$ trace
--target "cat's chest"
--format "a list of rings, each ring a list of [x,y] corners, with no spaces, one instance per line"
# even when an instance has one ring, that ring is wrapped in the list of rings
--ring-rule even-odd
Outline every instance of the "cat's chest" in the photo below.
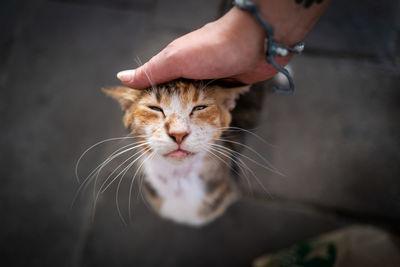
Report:
[[[146,174],[146,178],[153,186],[157,190],[157,194],[164,199],[177,199],[190,201],[194,201],[197,197],[204,197],[204,187],[200,177],[199,177],[198,173],[191,172],[183,176],[179,174],[179,176],[168,173],[159,173],[152,171]]]
[[[204,184],[201,179],[198,172],[197,164],[184,166],[180,166],[180,168],[176,168],[173,166],[164,165],[156,162],[150,162],[145,165],[146,179],[150,183],[156,191],[158,196],[163,200],[160,209],[160,214],[166,217],[182,223],[188,222],[196,224],[196,222],[201,220],[198,215],[199,208],[203,202],[205,194]]]

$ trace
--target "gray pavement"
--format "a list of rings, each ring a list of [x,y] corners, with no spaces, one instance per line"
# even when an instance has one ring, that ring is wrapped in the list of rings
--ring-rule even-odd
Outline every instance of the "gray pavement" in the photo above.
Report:
[[[0,158],[0,255],[6,266],[249,266],[254,258],[266,252],[275,251],[315,235],[353,223],[370,223],[391,229],[400,223],[400,173],[399,76],[399,4],[394,1],[352,1],[336,0],[307,38],[309,51],[291,62],[298,90],[294,97],[286,97],[268,93],[264,101],[264,108],[259,127],[254,131],[274,146],[265,145],[254,138],[248,138],[248,144],[270,160],[286,177],[279,176],[248,163],[268,190],[267,195],[253,179],[251,192],[241,201],[232,206],[224,217],[201,229],[192,229],[160,219],[139,199],[135,201],[133,223],[124,227],[116,209],[114,187],[100,198],[93,221],[89,194],[83,195],[71,210],[70,205],[78,186],[74,176],[74,166],[81,153],[97,141],[126,134],[121,123],[121,113],[117,105],[101,93],[101,86],[117,84],[115,72],[136,65],[137,57],[144,62],[173,39],[217,17],[220,1],[102,0],[38,1],[6,1],[0,13],[2,25],[0,64]],[[81,172],[86,173],[109,154],[113,145],[104,145],[90,153],[81,166]],[[127,203],[126,195],[122,194],[120,202]]]

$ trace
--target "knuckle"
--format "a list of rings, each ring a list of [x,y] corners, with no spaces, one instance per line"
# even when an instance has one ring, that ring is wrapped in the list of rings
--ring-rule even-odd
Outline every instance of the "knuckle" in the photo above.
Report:
[[[175,61],[178,57],[179,51],[174,43],[170,43],[162,52],[162,56],[169,62],[170,61]]]

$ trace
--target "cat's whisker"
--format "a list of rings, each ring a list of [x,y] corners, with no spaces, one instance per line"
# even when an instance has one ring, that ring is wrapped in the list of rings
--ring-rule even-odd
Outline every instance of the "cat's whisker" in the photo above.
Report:
[[[235,163],[236,163],[238,167],[239,167],[245,178],[249,189],[251,192],[251,186],[249,178],[247,175],[247,169],[242,169],[245,168],[241,165],[243,165],[247,168],[248,168],[246,164],[244,162],[243,163],[240,158],[234,158],[231,153],[220,150],[219,150],[216,148],[210,147],[208,148],[219,153],[223,155],[231,160]],[[230,169],[234,170],[232,165]],[[237,161],[238,160],[240,160],[241,162],[241,163]],[[239,174],[238,174],[239,176],[241,175]]]
[[[150,83],[153,90],[156,90],[156,86],[152,80],[151,79],[149,75],[145,69],[143,69],[144,72],[149,82]],[[138,56],[136,58],[136,63],[140,66],[144,65],[143,64]],[[148,63],[146,64],[150,64],[152,63]],[[151,76],[151,73],[150,74]]]
[[[86,182],[88,178],[95,174],[98,170],[100,168],[101,168],[104,163],[114,155],[118,152],[124,149],[125,148],[139,144],[139,145],[143,143],[143,141],[139,141],[137,142],[131,143],[120,148],[116,150],[104,161],[95,168],[87,175],[85,179],[82,180],[84,184]],[[118,156],[122,154],[123,153],[116,155]],[[129,150],[125,151],[122,153],[129,151]]]
[[[100,145],[101,144],[112,141],[121,140],[131,139],[138,138],[135,136],[128,136],[124,137],[116,137],[103,140],[98,142],[91,146],[82,153],[80,157],[79,157],[75,166],[75,175],[78,181],[79,183],[80,181],[78,171],[79,165],[84,156],[92,149]]]
[[[231,169],[239,176],[240,176],[240,173],[233,169],[231,165],[226,162],[220,157],[212,152],[210,149],[210,147],[207,149],[202,150],[204,151],[211,154],[212,155],[218,159],[227,166]]]
[[[143,142],[137,142],[126,145],[112,152],[104,161],[91,171],[87,177],[85,178],[84,182],[90,177],[96,173],[99,173],[104,166],[117,157],[125,153],[141,146],[144,146],[142,145],[146,142],[141,141]]]
[[[145,162],[151,158],[152,158],[152,157],[155,153],[156,152],[152,152],[147,158],[143,160],[143,161],[138,168],[135,173],[131,182],[130,190],[133,186],[134,181],[136,177],[136,176],[143,166]],[[139,187],[139,192],[140,192],[142,185],[140,182]],[[138,200],[138,195],[137,198],[136,200]]]
[[[257,127],[246,129],[238,127],[232,126],[224,126],[222,127],[218,127],[215,129],[222,129],[228,131],[238,131],[240,132],[249,130],[247,131],[256,131],[260,128],[258,127]]]
[[[264,185],[255,174],[253,170],[250,169],[244,161],[239,158],[236,158],[243,166],[246,170],[250,172],[250,174],[254,177],[256,181],[268,195],[271,199],[272,197],[272,195],[271,194]],[[249,183],[250,188],[251,190],[251,186]],[[217,149],[216,149],[217,151],[219,150]],[[238,165],[240,164],[238,163],[237,163]]]
[[[271,193],[260,180],[254,172],[254,171],[250,169],[244,161],[239,158],[238,159],[247,169],[255,179],[256,181],[266,193],[270,198],[274,198],[273,197]]]
[[[235,163],[236,163],[240,170],[243,174],[245,176],[248,187],[251,189],[249,177],[247,176],[248,168],[246,164],[239,158],[234,158],[230,152],[228,151],[224,151],[222,150],[211,146],[210,149],[224,155]],[[240,161],[242,162],[237,162]]]
[[[129,168],[126,170],[125,170],[120,179],[117,186],[116,193],[115,201],[117,210],[119,215],[125,226],[127,225],[125,219],[124,219],[120,208],[118,199],[119,199],[118,195],[119,195],[120,186],[124,177],[127,172],[133,165],[137,160],[134,161],[134,162],[130,164]],[[140,168],[143,164],[143,161],[137,169],[133,177],[133,181],[136,176]],[[149,149],[143,153],[139,158],[143,156],[143,155],[151,150],[152,149]],[[129,219],[131,219],[130,216]],[[153,152],[150,154],[151,155]],[[147,158],[149,158],[148,156]]]
[[[251,161],[257,165],[265,169],[282,176],[285,177],[285,175],[279,171],[266,159],[258,152],[252,148],[248,146],[235,141],[220,138],[216,139],[223,142],[233,143],[239,145],[248,149],[252,152],[256,154],[259,158],[263,160],[268,166],[265,165],[247,156],[242,153],[235,151],[231,149],[218,144],[211,144],[214,146],[222,147],[229,150],[233,153],[237,154]]]
[[[265,169],[269,171],[279,175],[285,177],[284,175],[275,169],[273,169],[251,158],[239,152],[233,150],[229,148],[216,144],[212,144],[212,146],[221,148],[234,154],[242,157]]]
[[[102,169],[109,163],[117,157],[129,151],[140,148],[144,146],[149,145],[149,142],[142,142],[142,143],[133,147],[129,148],[122,152],[121,152],[114,156],[108,159],[105,160],[108,162],[104,162],[99,170],[97,171],[95,180],[94,185],[94,189],[96,188],[97,184],[98,178]],[[131,158],[137,154],[137,153],[130,157]],[[94,200],[95,198],[95,189],[94,192]],[[122,163],[123,165],[127,160]],[[116,171],[116,170],[117,169],[113,170]],[[138,153],[140,152],[139,150]],[[117,167],[118,168],[121,166]],[[129,161],[129,158],[128,159]]]
[[[103,167],[105,166],[110,162],[121,155],[131,150],[139,147],[144,145],[145,144],[136,145],[134,145],[138,143],[132,143],[134,144],[130,144],[118,149],[115,151],[105,160],[90,172],[90,173],[83,181],[80,185],[76,192],[72,201],[72,202],[71,206],[73,206],[76,201],[77,198],[81,192],[86,190],[87,187],[94,178],[96,177],[96,181],[98,176],[100,173]],[[129,146],[135,146],[130,148],[129,148],[121,152],[119,152],[127,147],[131,147]],[[95,182],[94,188],[96,187],[96,183]]]
[[[137,196],[139,197],[139,195],[141,196],[142,200],[147,208],[150,209],[152,209],[149,205],[147,201],[142,193],[141,188],[141,186],[145,177],[144,173],[142,172],[138,178],[139,180],[138,182],[140,185],[137,192]],[[132,215],[134,209],[132,206],[129,210],[130,214],[130,223],[133,223],[134,221]]]
[[[142,200],[148,209],[150,210],[153,208],[151,208],[143,194],[143,191],[140,189],[143,187],[139,186],[138,192],[138,196],[140,194]],[[142,185],[145,178],[145,176],[143,172],[139,177],[139,181],[141,185]],[[130,220],[133,222],[133,219]],[[133,208],[132,209],[133,211]]]
[[[82,185],[86,183],[85,187],[86,187],[88,183],[94,176],[100,172],[101,172],[102,168],[110,162],[121,155],[136,148],[140,147],[144,145],[144,142],[135,142],[137,143],[129,144],[116,150],[100,164],[90,172],[88,176],[84,179]]]
[[[122,214],[120,210],[118,199],[119,192],[120,188],[123,178],[128,170],[126,170],[119,181],[117,186],[116,193],[116,197],[115,199],[118,212],[120,216],[121,218],[122,216]],[[135,177],[136,176],[138,171],[142,165],[143,163],[143,161],[137,169],[133,177]],[[149,148],[150,149],[146,149],[142,155],[139,158],[148,152],[152,150]],[[155,152],[151,152],[151,154]],[[136,163],[136,160],[135,161]]]
[[[121,180],[123,177],[133,164],[141,157],[146,153],[146,148],[145,151],[139,151],[135,153],[135,154],[131,156],[118,166],[106,179],[102,184],[99,189],[93,202],[94,202],[93,207],[93,213],[92,218],[94,218],[94,216],[96,208],[96,204],[98,200],[100,195],[104,193],[113,183],[121,174],[122,176]],[[107,183],[115,172],[123,165],[128,161],[140,153],[141,152],[143,153],[135,159],[130,163],[117,175],[107,184]],[[147,148],[148,151],[151,148]]]
[[[118,196],[120,187],[123,179],[123,177],[122,176],[118,183],[117,188],[117,190],[115,196],[115,203],[117,208],[118,214],[122,221],[126,222],[125,221],[123,218],[121,210],[119,206]],[[131,200],[130,197],[130,192],[131,188],[130,186],[129,191],[128,204],[129,222],[132,222],[131,218],[130,209],[131,208],[130,205]],[[132,184],[135,179],[136,175],[140,169],[143,164],[144,161],[143,161],[136,170],[135,174],[134,174],[131,182],[131,186]],[[154,152],[152,152],[149,157],[148,156],[145,160],[151,156]]]
[[[151,150],[150,148],[147,148],[143,151],[139,151],[137,152],[122,163],[109,175],[103,183],[99,190],[99,193],[102,194],[105,192],[118,177],[125,172],[126,173],[129,168],[147,152]],[[134,157],[139,153],[143,153],[140,155],[131,162],[127,165],[129,166],[124,167],[122,171],[120,172],[109,182],[108,181],[111,177],[121,166]]]
[[[138,190],[137,199],[138,201],[139,195],[142,197],[142,201],[143,199],[144,201],[142,191],[143,181],[144,175],[140,175],[139,178],[139,186]],[[149,207],[147,204],[146,202],[146,206]]]
[[[217,128],[224,131],[235,131],[244,132],[249,134],[253,136],[265,144],[274,148],[277,148],[277,146],[270,143],[260,136],[249,130],[256,130],[258,128],[255,128],[248,130],[243,128],[231,126],[227,126],[229,127],[223,127]]]
[[[145,162],[153,157],[156,153],[153,151],[147,158],[143,160],[143,161],[137,169],[131,181],[129,189],[128,204],[128,214],[130,222],[132,222],[131,203],[132,200],[131,199],[133,186],[136,176],[143,166]],[[138,196],[141,191],[141,189],[142,183],[140,183],[138,191]],[[143,179],[142,180],[143,182]]]
[[[209,81],[202,87],[201,87],[199,91],[201,91],[205,89],[208,85],[217,80],[218,79],[213,79]]]

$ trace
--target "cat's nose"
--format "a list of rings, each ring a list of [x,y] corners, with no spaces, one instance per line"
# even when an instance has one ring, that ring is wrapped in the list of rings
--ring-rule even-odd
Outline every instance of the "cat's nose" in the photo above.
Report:
[[[185,132],[187,131],[183,132],[175,132],[169,133],[169,135],[178,145],[182,143],[185,138],[189,135],[189,132]]]

